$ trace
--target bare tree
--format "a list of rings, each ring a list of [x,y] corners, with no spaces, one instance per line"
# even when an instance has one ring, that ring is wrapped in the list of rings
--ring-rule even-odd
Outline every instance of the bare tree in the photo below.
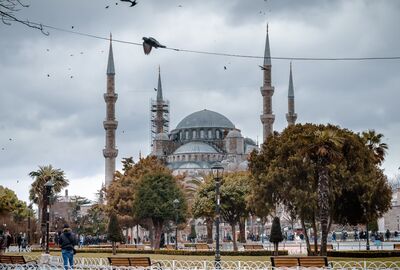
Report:
[[[43,25],[18,18],[15,14],[23,8],[25,8],[29,7],[29,5],[24,3],[20,0],[0,0],[0,14],[2,22],[7,25],[11,25],[13,21],[14,22],[17,22],[22,24],[31,28],[39,29],[43,34],[48,35],[48,32],[44,32]]]

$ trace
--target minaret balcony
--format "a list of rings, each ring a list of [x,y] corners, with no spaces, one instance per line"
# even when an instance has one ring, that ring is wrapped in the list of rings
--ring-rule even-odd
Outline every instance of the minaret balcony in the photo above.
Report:
[[[103,121],[103,123],[104,129],[108,130],[112,129],[110,130],[114,130],[117,129],[118,123],[118,121],[112,120],[107,120]]]
[[[103,149],[103,156],[106,158],[116,158],[118,155],[118,150],[116,149],[109,149],[105,148],[107,149]]]
[[[112,102],[110,103],[115,103],[118,98],[118,94],[114,93],[105,93],[104,95],[104,99],[106,103]]]
[[[260,89],[262,96],[272,96],[274,92],[274,87],[272,86],[262,86],[264,87],[260,87]]]
[[[263,124],[264,123],[270,123],[272,121],[273,123],[275,119],[275,115],[273,114],[262,114],[261,116],[260,114],[260,118]]]

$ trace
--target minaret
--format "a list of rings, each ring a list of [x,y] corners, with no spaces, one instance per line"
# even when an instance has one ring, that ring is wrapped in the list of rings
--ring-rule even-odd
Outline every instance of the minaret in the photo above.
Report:
[[[289,78],[288,97],[288,113],[286,114],[286,118],[289,126],[294,125],[296,121],[297,117],[297,115],[295,112],[295,108],[294,91],[292,73],[292,63],[290,63],[290,73]]]
[[[150,108],[151,116],[151,130],[150,132],[151,136],[150,141],[151,139],[151,146],[153,149],[155,144],[155,140],[159,140],[162,137],[163,139],[168,138],[169,126],[169,100],[164,100],[163,96],[161,79],[160,68],[159,66],[158,71],[158,84],[156,89],[157,93],[156,99],[151,99],[151,110]],[[162,136],[159,134],[163,134]]]
[[[112,182],[115,171],[115,160],[118,154],[118,150],[116,149],[115,136],[115,130],[117,129],[118,123],[115,119],[115,103],[118,97],[118,96],[115,92],[115,74],[113,54],[112,45],[112,37],[110,33],[110,43],[108,60],[107,71],[107,91],[104,95],[104,99],[106,103],[106,119],[103,123],[106,135],[105,140],[105,149],[103,149],[103,154],[105,158],[105,181],[106,187]]]
[[[164,131],[164,125],[165,120],[163,116],[164,112],[163,104],[164,105],[162,90],[161,78],[160,71],[160,67],[159,65],[158,74],[158,82],[157,91],[156,104],[157,108],[155,122],[156,127],[155,128],[156,134],[163,133]]]
[[[267,138],[273,133],[273,124],[276,116],[272,112],[272,97],[274,92],[274,88],[271,84],[271,69],[272,69],[269,43],[268,28],[267,24],[267,29],[265,49],[264,57],[263,72],[263,85],[260,89],[263,97],[263,113],[260,117],[263,125],[263,142],[266,142]]]

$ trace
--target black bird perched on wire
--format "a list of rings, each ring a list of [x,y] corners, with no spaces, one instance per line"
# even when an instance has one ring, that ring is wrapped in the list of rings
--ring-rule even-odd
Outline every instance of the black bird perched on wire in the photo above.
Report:
[[[165,48],[167,47],[161,44],[155,39],[151,37],[143,37],[143,46],[144,52],[147,56],[150,53],[153,47],[157,49],[158,48]]]
[[[131,3],[130,7],[132,7],[136,5],[138,3],[136,1],[138,0],[132,0],[134,1],[130,0],[119,0],[123,2],[127,2]]]

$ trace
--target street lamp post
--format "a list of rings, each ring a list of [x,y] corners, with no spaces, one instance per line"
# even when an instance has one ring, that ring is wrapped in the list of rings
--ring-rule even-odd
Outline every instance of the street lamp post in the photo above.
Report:
[[[220,269],[220,246],[219,242],[220,238],[219,234],[220,216],[220,186],[223,175],[224,169],[220,163],[215,163],[211,168],[214,180],[216,184],[216,189],[215,187],[216,195],[216,216],[215,220],[216,232],[216,239],[215,260],[215,267],[216,269]]]
[[[54,185],[52,179],[48,181],[47,181],[44,186],[45,186],[45,190],[46,200],[45,199],[46,205],[46,248],[45,253],[48,254],[49,254],[49,236],[50,210],[50,199],[51,191]]]
[[[173,202],[174,207],[175,211],[175,228],[176,226],[175,231],[175,250],[179,249],[178,248],[178,210],[180,201],[177,199],[176,198]]]

